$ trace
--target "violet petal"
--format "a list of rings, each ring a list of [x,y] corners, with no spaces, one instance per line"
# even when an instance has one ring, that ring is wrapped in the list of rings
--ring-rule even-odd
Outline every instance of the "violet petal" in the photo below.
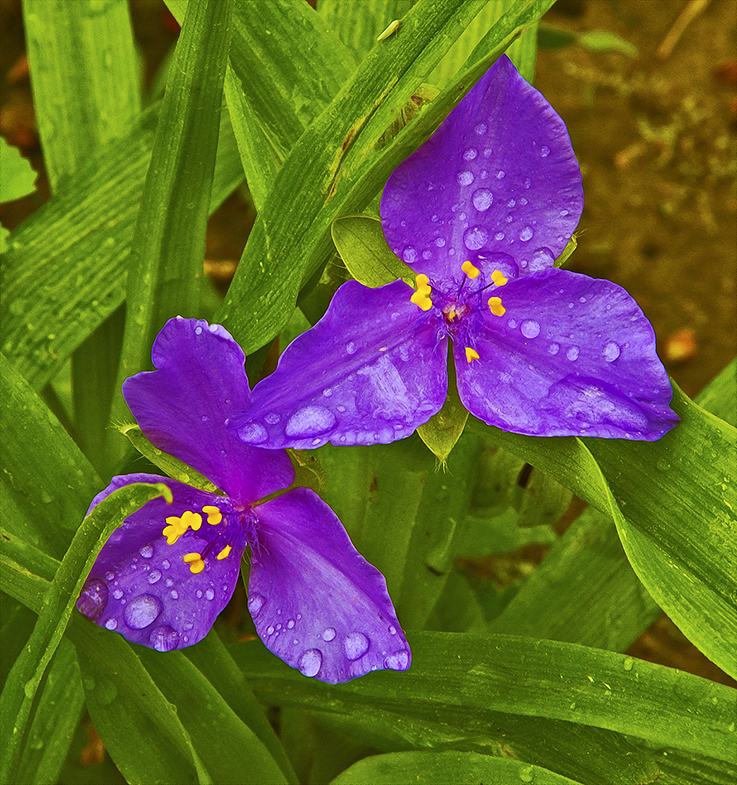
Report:
[[[113,532],[99,553],[77,602],[78,609],[101,627],[121,633],[129,641],[162,651],[190,646],[203,638],[232,595],[239,575],[241,558],[245,545],[245,532],[229,500],[163,477],[139,474],[113,478],[112,484],[96,497],[93,506],[119,487],[135,482],[163,482],[171,489],[174,499],[170,506],[161,498],[152,500],[126,519],[125,523]],[[189,528],[170,546],[162,533],[169,517],[181,518],[186,511],[199,513],[203,521],[198,531]],[[190,553],[203,553],[209,544],[210,552],[205,558],[203,572],[194,575],[182,557]],[[202,507],[218,507],[224,515],[221,524],[210,525]],[[232,550],[226,558],[216,559],[228,543]]]
[[[438,279],[457,278],[462,261],[470,260],[486,274],[484,258],[492,254],[509,253],[523,273],[551,267],[575,229],[583,208],[581,177],[565,125],[546,99],[520,76],[505,54],[495,64],[474,86],[426,143],[395,169],[386,185],[381,204],[382,225],[389,247],[412,268]]]
[[[463,345],[453,346],[460,397],[469,411],[490,425],[528,435],[549,436],[590,436],[650,440],[658,439],[679,420],[669,406],[672,392],[668,377],[656,353],[654,331],[639,307],[626,291],[613,283],[553,268],[515,280],[496,290],[507,312],[502,316],[494,316],[487,308],[479,312],[474,347],[480,358],[467,363]]]
[[[298,488],[255,508],[259,523],[259,545],[253,552],[249,584],[249,606],[259,635],[270,650],[290,665],[305,674],[330,683],[344,682],[373,670],[385,669],[406,670],[411,662],[410,650],[399,624],[382,575],[356,551],[338,518],[318,496],[308,489]]]
[[[295,475],[286,453],[265,451],[246,445],[231,435],[226,423],[232,415],[247,408],[249,403],[249,387],[244,368],[244,353],[223,327],[200,320],[176,318],[168,321],[157,337],[151,355],[157,371],[140,373],[126,380],[123,389],[126,400],[144,434],[158,448],[173,455],[199,471],[218,486],[243,503],[249,503],[290,485]]]
[[[336,445],[387,443],[407,436],[439,410],[445,400],[447,389],[447,339],[438,337],[436,317],[426,314],[410,301],[414,289],[399,280],[373,290],[355,281],[346,282],[336,293],[324,317],[312,328],[295,339],[283,353],[275,372],[257,384],[252,393],[250,409],[243,415],[232,420],[236,432],[243,441],[269,448],[312,448],[330,442]]]

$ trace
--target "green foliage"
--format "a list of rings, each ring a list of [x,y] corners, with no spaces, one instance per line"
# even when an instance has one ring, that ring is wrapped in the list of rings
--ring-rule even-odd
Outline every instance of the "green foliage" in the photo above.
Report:
[[[0,440],[2,447],[0,555],[0,734],[2,783],[355,783],[519,782],[624,785],[641,783],[733,785],[737,748],[735,690],[623,653],[663,609],[712,661],[737,677],[737,556],[735,480],[737,360],[721,373],[694,404],[677,389],[673,405],[683,421],[658,442],[530,438],[498,431],[469,418],[451,392],[445,408],[415,436],[390,446],[335,448],[292,455],[300,482],[315,487],[338,514],[361,553],[382,571],[413,650],[409,672],[379,672],[337,687],[316,682],[285,666],[254,639],[248,620],[235,629],[224,621],[194,648],[164,654],[137,646],[82,619],[73,606],[94,557],[112,529],[166,486],[127,485],[83,517],[129,445],[119,431],[162,473],[210,489],[207,479],[149,444],[118,402],[111,426],[110,409],[123,377],[147,366],[152,336],[170,315],[197,315],[206,218],[245,178],[259,214],[219,318],[256,360],[275,336],[293,337],[319,317],[343,267],[323,269],[337,247],[349,275],[372,286],[415,275],[391,253],[375,218],[377,197],[392,169],[422,142],[506,46],[528,77],[533,72],[537,23],[553,0],[368,0],[358,3],[273,0],[267,3],[166,0],[184,27],[169,66],[165,96],[142,112],[137,56],[124,0],[23,0],[37,117],[53,196],[7,238],[1,295]],[[20,197],[34,173],[0,141],[3,199]],[[71,360],[72,402],[63,425],[39,394]],[[81,768],[79,721],[88,714],[113,762]],[[590,505],[560,537],[558,522],[573,492]],[[623,46],[608,34],[576,39],[592,51]],[[559,265],[576,249],[572,239]]]
[[[18,149],[8,144],[4,138],[0,138],[0,171],[3,175],[0,179],[0,203],[12,201],[32,193],[35,189],[36,174],[27,160],[22,157]]]

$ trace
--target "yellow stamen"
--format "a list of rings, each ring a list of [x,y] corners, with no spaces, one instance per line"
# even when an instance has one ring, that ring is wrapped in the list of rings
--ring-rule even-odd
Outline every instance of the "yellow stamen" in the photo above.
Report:
[[[218,507],[210,505],[207,505],[202,507],[202,512],[207,515],[207,523],[210,525],[217,525],[222,522],[222,515]]]
[[[497,286],[502,286],[506,284],[508,280],[501,271],[495,270],[491,275],[493,283]]]
[[[488,300],[488,304],[493,315],[502,316],[506,312],[506,308],[502,304],[500,297],[492,297]]]
[[[188,553],[182,557],[184,562],[189,564],[191,573],[196,574],[201,573],[204,569],[205,565],[200,553]]]
[[[167,526],[163,529],[162,533],[167,539],[167,544],[171,545],[175,543],[181,535],[185,533],[189,527],[196,531],[202,526],[202,516],[191,511],[185,511],[181,517],[171,516],[166,518]]]
[[[470,278],[473,279],[477,278],[481,271],[476,267],[469,261],[465,261],[461,267],[462,271]]]
[[[476,359],[480,359],[480,355],[473,349],[467,346],[465,349],[466,358],[469,363]]]
[[[415,304],[420,307],[424,311],[429,311],[433,304],[428,294],[423,291],[417,291],[410,298],[411,302]]]
[[[455,310],[450,310],[448,314],[448,318],[450,322],[451,321],[455,318],[456,314]]]
[[[418,291],[428,293],[432,290],[429,284],[429,279],[427,275],[423,274],[418,274],[416,277],[416,287]]]
[[[217,556],[216,558],[219,560],[225,559],[230,553],[231,551],[231,546],[227,545],[223,549]]]

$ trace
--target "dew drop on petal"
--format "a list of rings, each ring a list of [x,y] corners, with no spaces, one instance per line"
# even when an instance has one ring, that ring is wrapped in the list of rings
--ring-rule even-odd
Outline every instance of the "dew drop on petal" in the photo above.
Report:
[[[318,649],[309,649],[304,652],[300,658],[298,664],[298,668],[303,675],[310,677],[316,676],[319,671],[322,664],[322,652]]]
[[[478,154],[478,149],[471,147],[466,149],[463,155],[464,160],[470,161],[475,159]]]
[[[295,620],[293,619],[289,619],[287,623],[287,629],[293,629],[295,625]]]
[[[153,630],[150,635],[149,641],[153,649],[162,652],[170,651],[177,648],[179,640],[179,633],[168,625],[161,625]]]
[[[550,148],[546,146],[542,146],[540,149],[540,156],[544,158],[548,156],[550,152]]]
[[[170,593],[171,598],[176,600],[177,599],[179,598],[179,594],[178,594],[177,590],[171,590]]]
[[[497,179],[502,179],[504,178],[506,174],[504,170],[499,170],[496,175]]]
[[[446,240],[443,238],[439,237],[435,239],[435,245],[439,248],[443,248],[446,244]]]
[[[213,600],[215,595],[214,591],[212,588],[208,588],[205,592],[205,596],[207,600]]]
[[[117,620],[114,618],[109,618],[105,623],[105,628],[109,630],[115,630],[117,627]]]
[[[255,593],[249,596],[247,605],[249,611],[253,617],[257,616],[263,607],[266,601],[265,597],[259,594]]]
[[[396,629],[393,625],[391,625],[388,627],[388,631],[390,635],[396,635],[397,630]]]
[[[201,599],[203,595],[203,594],[202,590],[198,589],[197,591],[196,589],[195,595],[197,599]]]
[[[573,346],[567,350],[566,354],[567,358],[571,361],[575,361],[578,357],[580,352],[579,347]]]
[[[300,438],[319,435],[331,429],[336,423],[335,415],[323,406],[311,405],[299,409],[289,418],[285,430],[286,436]]]
[[[519,239],[524,242],[529,241],[533,236],[533,231],[530,226],[525,226],[521,231],[519,235]]]
[[[267,414],[264,418],[267,423],[271,425],[275,425],[279,423],[282,417],[277,413],[272,413]]]
[[[510,318],[507,323],[510,330],[511,329],[516,329],[517,325],[518,324],[516,320],[512,318]]]
[[[552,355],[556,355],[559,351],[560,347],[558,343],[553,342],[549,345],[548,349],[548,353]]]
[[[603,352],[605,361],[610,363],[616,360],[620,356],[621,352],[621,347],[615,342],[610,342],[606,344]]]
[[[152,558],[154,554],[154,546],[150,543],[142,546],[139,550],[139,554],[144,558]]]
[[[126,607],[124,613],[124,619],[126,624],[133,629],[142,629],[150,625],[160,615],[162,608],[162,604],[158,598],[144,593],[132,601]]]
[[[504,239],[505,237],[505,233],[503,232],[499,232],[495,233],[494,238],[496,241],[500,241]]]
[[[104,582],[98,579],[92,579],[87,581],[77,601],[77,608],[87,617],[94,620],[98,619],[104,610],[108,600],[108,587]]]
[[[537,321],[533,320],[526,320],[522,322],[520,329],[525,338],[534,339],[539,335],[540,331],[540,325]]]
[[[475,190],[472,196],[472,202],[477,211],[483,212],[487,210],[491,205],[493,201],[493,195],[491,191],[485,188]]]
[[[115,572],[112,570],[110,570],[105,573],[105,580],[110,581],[114,580],[115,576]]]
[[[461,185],[465,186],[469,185],[474,182],[474,177],[473,173],[467,170],[463,170],[457,173],[457,182]]]
[[[322,639],[327,642],[333,641],[337,634],[335,628],[328,627],[323,631],[322,635]]]
[[[352,355],[357,351],[357,348],[355,343],[351,341],[347,343],[345,348],[347,353],[347,354]]]
[[[478,250],[482,248],[488,239],[488,232],[483,226],[476,226],[467,230],[464,234],[463,240],[465,245],[468,250]]]
[[[259,423],[255,422],[250,422],[238,429],[238,436],[240,440],[248,444],[259,444],[268,440],[268,433],[265,427]]]
[[[393,653],[387,656],[384,661],[384,667],[393,670],[406,670],[409,664],[409,652],[405,649]]]
[[[275,631],[275,630],[274,626],[270,625],[266,628],[266,634],[270,636],[271,634],[272,636]]]
[[[197,326],[195,329],[195,334],[200,335],[202,332],[202,328],[201,326]]]
[[[169,569],[170,567],[171,566],[169,561],[167,560],[163,560],[162,565],[164,568],[165,569]]]
[[[119,600],[123,597],[124,593],[121,589],[115,589],[112,591],[112,595],[114,599]]]
[[[347,635],[343,640],[343,650],[346,658],[352,661],[356,660],[365,655],[369,648],[370,642],[367,636],[360,632],[354,632]]]
[[[531,186],[531,180],[528,176],[523,182],[523,184],[526,189],[529,189]]]
[[[407,246],[404,250],[402,258],[405,263],[411,264],[417,261],[417,251],[411,246]]]
[[[484,123],[480,123],[475,126],[475,131],[478,135],[482,135],[486,133],[487,131],[487,125]]]

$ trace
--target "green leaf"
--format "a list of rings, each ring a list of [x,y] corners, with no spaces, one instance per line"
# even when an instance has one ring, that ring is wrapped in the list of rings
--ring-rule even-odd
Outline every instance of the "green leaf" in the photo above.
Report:
[[[443,407],[424,424],[417,428],[417,433],[428,448],[444,466],[452,450],[462,435],[469,415],[461,400],[457,388],[454,360],[449,356],[448,361],[448,388],[447,397]]]
[[[102,501],[82,523],[44,598],[44,605],[27,646],[14,665],[0,699],[0,740],[7,754],[0,766],[0,782],[13,781],[21,751],[20,745],[28,722],[35,694],[51,658],[61,639],[84,581],[100,549],[112,531],[130,515],[151,499],[163,496],[171,502],[171,493],[166,485],[137,483],[119,489]]]
[[[0,204],[18,199],[35,191],[36,172],[32,168],[30,162],[22,157],[18,149],[8,144],[4,138],[0,137],[0,171],[2,175],[0,179]],[[5,249],[0,248],[0,254]]]
[[[577,42],[585,49],[592,52],[620,52],[632,58],[638,57],[639,52],[636,46],[615,33],[608,31],[588,31],[577,35]]]
[[[332,780],[331,785],[399,785],[403,783],[421,785],[445,785],[452,782],[482,783],[487,782],[497,785],[519,785],[523,783],[534,783],[538,785],[576,785],[575,781],[539,767],[508,759],[492,757],[471,752],[449,752],[403,752],[374,756],[361,760]]]
[[[36,115],[47,174],[53,191],[69,176],[77,172],[88,159],[89,155],[106,143],[126,133],[140,111],[140,85],[137,59],[127,0],[76,0],[72,3],[61,0],[23,0],[23,9]]]
[[[346,267],[353,278],[365,285],[373,288],[381,286],[401,278],[414,287],[415,273],[390,250],[386,242],[380,221],[371,217],[358,215],[338,218],[332,223],[331,232],[333,241]]]
[[[737,358],[735,358],[706,386],[696,398],[695,402],[700,406],[733,426],[737,427]]]
[[[198,312],[207,219],[214,172],[223,84],[230,41],[230,24],[234,0],[190,0],[177,44],[153,146],[152,156],[132,245],[132,263],[127,288],[126,324],[118,376],[118,387],[130,375],[150,366],[150,347],[166,320],[179,314],[192,315]],[[112,411],[120,417],[128,410],[120,392]]]

